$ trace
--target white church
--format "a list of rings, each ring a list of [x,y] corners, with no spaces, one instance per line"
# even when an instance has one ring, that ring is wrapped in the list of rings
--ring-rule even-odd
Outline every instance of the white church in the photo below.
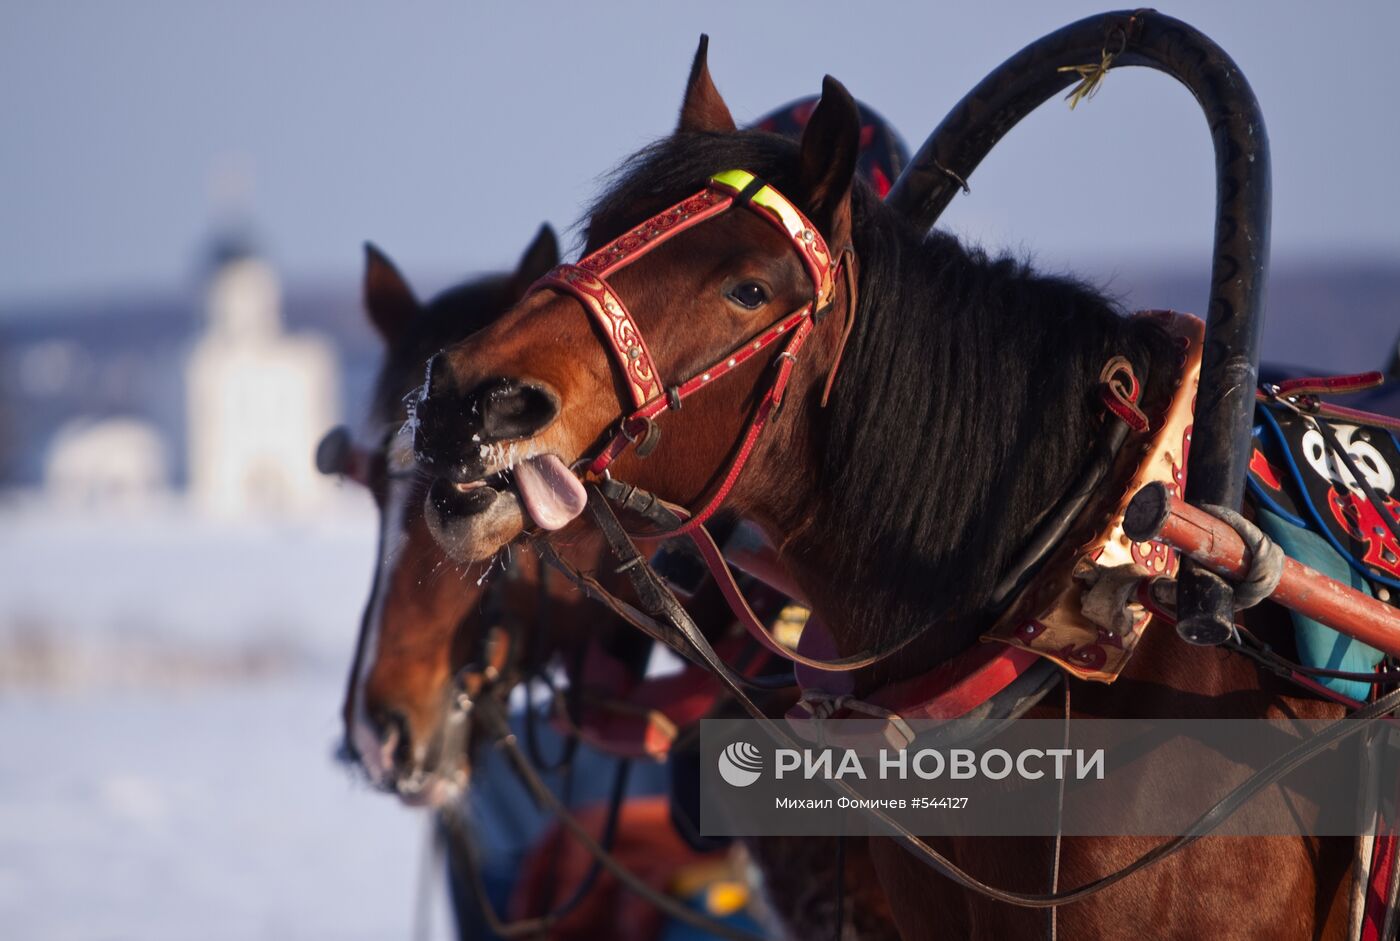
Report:
[[[55,436],[44,463],[44,496],[62,505],[90,510],[139,511],[164,502],[185,503],[196,515],[223,519],[304,517],[325,511],[337,488],[316,472],[311,452],[322,434],[339,420],[340,373],[330,342],[315,334],[288,334],[283,323],[281,286],[276,273],[266,261],[248,253],[237,253],[220,262],[206,284],[204,328],[189,350],[184,365],[184,396],[187,490],[183,496],[173,493],[170,447],[154,423],[129,416],[73,420]]]
[[[316,336],[286,334],[282,321],[280,282],[271,267],[259,258],[248,256],[231,259],[215,272],[207,288],[207,328],[192,350],[186,365],[189,496],[195,508],[211,516],[240,517],[252,514],[310,514],[322,509],[336,488],[313,467],[312,450],[322,434],[338,421],[338,365],[330,345]]]

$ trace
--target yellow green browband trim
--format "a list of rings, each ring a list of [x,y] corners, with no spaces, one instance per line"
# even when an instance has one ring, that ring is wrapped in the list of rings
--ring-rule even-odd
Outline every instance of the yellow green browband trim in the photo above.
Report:
[[[817,309],[823,309],[830,303],[834,294],[834,280],[832,276],[832,260],[825,242],[797,207],[771,185],[765,183],[749,197],[748,202],[768,212],[783,228],[799,248],[815,282]],[[754,174],[740,168],[714,174],[710,179],[711,184],[739,195],[757,182],[763,182]]]
[[[796,239],[801,237],[806,225],[805,221],[792,203],[770,185],[766,184],[751,197],[750,202],[771,212],[779,219],[792,237]],[[743,169],[735,169],[716,174],[711,177],[711,182],[740,193],[757,179],[755,175]]]
[[[737,192],[742,190],[756,179],[755,175],[745,170],[739,169],[733,169],[715,174],[711,178],[711,182],[720,184]]]

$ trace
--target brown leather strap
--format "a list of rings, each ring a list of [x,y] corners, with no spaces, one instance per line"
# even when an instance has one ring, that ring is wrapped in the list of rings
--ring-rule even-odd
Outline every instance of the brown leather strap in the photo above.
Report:
[[[809,657],[779,643],[755,614],[740,589],[731,569],[708,531],[703,527],[697,527],[687,533],[701,555],[735,616],[753,639],[769,652],[796,663],[826,672],[849,672],[869,667],[897,653],[922,636],[928,628],[922,629],[888,647],[831,660],[825,660]]]
[[[850,336],[853,329],[858,310],[858,280],[855,269],[856,262],[853,248],[849,245],[842,251],[839,263],[847,289],[846,310],[846,321],[825,381],[820,402],[821,407],[826,408]]]

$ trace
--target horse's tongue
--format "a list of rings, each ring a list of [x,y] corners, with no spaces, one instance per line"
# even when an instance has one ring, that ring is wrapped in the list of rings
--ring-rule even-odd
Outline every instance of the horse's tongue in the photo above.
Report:
[[[556,530],[566,525],[584,510],[587,498],[585,490],[575,475],[555,455],[541,455],[515,466],[515,481],[529,515],[537,525],[546,530]]]

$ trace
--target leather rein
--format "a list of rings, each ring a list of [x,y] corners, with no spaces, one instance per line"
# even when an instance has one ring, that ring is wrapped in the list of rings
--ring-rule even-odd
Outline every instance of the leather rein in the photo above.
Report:
[[[1231,790],[1202,815],[1184,833],[1153,848],[1120,869],[1073,889],[1043,893],[1027,893],[998,888],[975,878],[877,807],[862,811],[876,820],[907,850],[953,883],[991,900],[1028,908],[1046,909],[1088,898],[1169,856],[1221,826],[1252,797],[1316,755],[1362,730],[1400,708],[1400,688],[1309,737]],[[720,657],[665,583],[649,567],[600,490],[590,487],[589,510],[633,584],[644,609],[686,639],[695,654],[699,655],[734,697],[777,743],[797,750],[803,747],[780,722],[769,717],[749,696],[740,677]],[[842,778],[828,782],[840,794],[859,802],[861,793]]]

